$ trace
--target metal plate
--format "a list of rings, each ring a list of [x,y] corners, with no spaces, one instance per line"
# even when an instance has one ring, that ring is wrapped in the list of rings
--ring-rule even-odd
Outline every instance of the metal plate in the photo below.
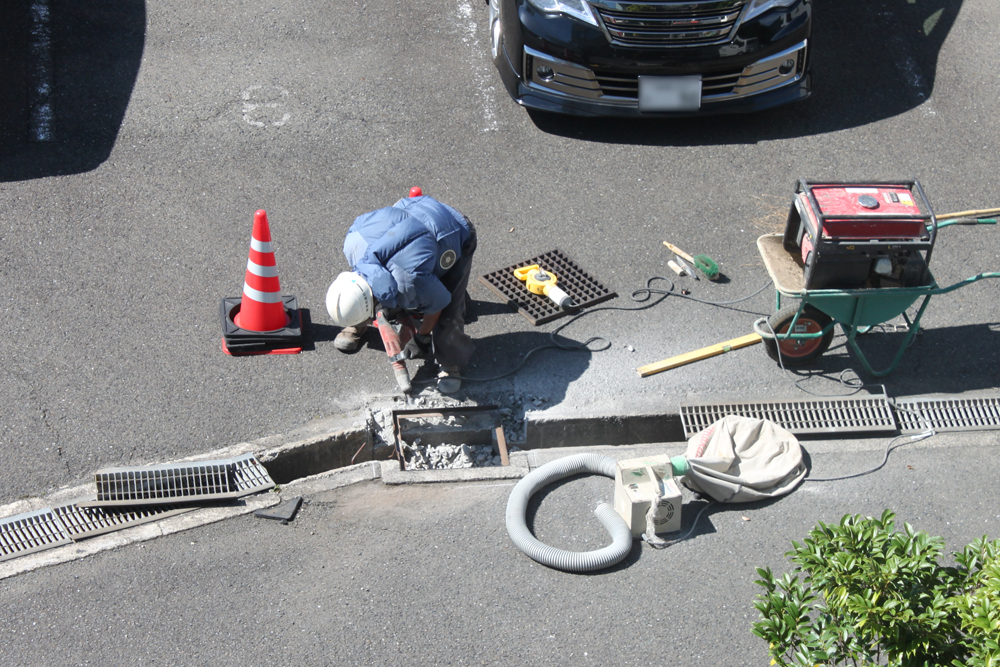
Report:
[[[502,299],[515,305],[520,313],[534,325],[540,325],[570,314],[546,297],[529,292],[524,283],[514,277],[513,270],[535,264],[557,276],[557,285],[572,297],[577,306],[574,311],[592,306],[618,296],[583,270],[559,250],[553,250],[523,262],[481,276],[480,281]]]
[[[125,506],[205,501],[236,498],[273,488],[274,483],[265,469],[252,454],[231,459],[139,467],[106,469],[97,471],[95,478],[97,490],[96,500],[77,503],[82,507]]]
[[[952,432],[990,430],[1000,429],[1000,396],[986,396],[967,398],[907,398],[895,400],[896,414],[899,420],[901,432],[905,434],[924,432],[930,429],[939,432]]]
[[[0,519],[0,562],[13,558],[71,543],[72,541],[64,524],[49,508]]]
[[[726,403],[689,404],[681,405],[681,417],[686,439],[728,415],[737,415],[768,420],[776,423],[796,435],[834,433],[896,432],[897,428],[889,402],[885,395],[809,401],[770,401]]]

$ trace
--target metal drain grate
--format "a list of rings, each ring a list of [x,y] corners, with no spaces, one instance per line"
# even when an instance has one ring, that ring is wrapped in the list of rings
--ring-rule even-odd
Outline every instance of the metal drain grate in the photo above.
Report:
[[[236,498],[272,488],[274,484],[266,470],[252,454],[232,459],[129,468],[117,468],[101,470],[96,472],[97,500],[78,503],[82,507],[125,506],[188,502]]]
[[[480,281],[500,297],[517,306],[519,312],[534,325],[544,324],[569,313],[544,296],[533,294],[527,290],[524,283],[515,278],[513,274],[514,269],[536,264],[546,271],[550,271],[556,275],[558,280],[557,285],[573,298],[579,310],[618,296],[583,270],[559,250],[553,250],[539,256],[503,269],[481,276]]]
[[[1000,429],[1000,397],[990,397],[960,398],[904,398],[895,400],[896,413],[902,434],[923,432],[930,428],[939,432],[956,432]]]
[[[688,404],[681,406],[681,417],[686,439],[728,415],[736,415],[771,420],[797,435],[831,433],[896,432],[896,424],[886,395],[875,396],[809,401],[771,401],[728,403]]]
[[[71,543],[72,541],[62,521],[49,509],[44,509],[0,519],[0,562],[13,558]]]
[[[55,507],[52,511],[63,523],[69,536],[75,541],[154,521],[185,512],[193,511],[197,507],[181,507],[174,505],[161,505],[142,508],[121,508],[81,507],[76,504]]]

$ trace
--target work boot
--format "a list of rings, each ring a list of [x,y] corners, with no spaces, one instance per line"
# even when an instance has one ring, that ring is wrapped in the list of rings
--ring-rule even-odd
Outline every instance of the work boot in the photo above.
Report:
[[[335,348],[343,352],[352,352],[357,350],[360,346],[364,335],[368,327],[368,323],[366,322],[355,326],[345,327],[336,337],[334,341]]]
[[[437,381],[437,388],[440,393],[445,394],[453,394],[459,391],[461,388],[460,368],[457,366],[441,366]]]

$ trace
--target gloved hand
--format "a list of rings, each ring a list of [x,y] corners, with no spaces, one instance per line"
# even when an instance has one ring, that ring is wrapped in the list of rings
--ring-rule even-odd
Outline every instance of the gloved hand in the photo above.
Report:
[[[406,359],[426,359],[431,349],[431,343],[432,339],[431,335],[415,334],[403,349],[403,353]]]

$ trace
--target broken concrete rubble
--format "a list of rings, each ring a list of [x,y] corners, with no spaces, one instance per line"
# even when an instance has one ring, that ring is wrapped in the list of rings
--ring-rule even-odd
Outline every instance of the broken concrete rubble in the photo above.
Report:
[[[494,454],[492,445],[470,445],[466,444],[454,445],[423,445],[418,437],[412,445],[403,443],[403,449],[406,456],[405,470],[454,469],[498,466],[502,465],[500,454]],[[521,451],[516,447],[510,447],[510,452]]]

